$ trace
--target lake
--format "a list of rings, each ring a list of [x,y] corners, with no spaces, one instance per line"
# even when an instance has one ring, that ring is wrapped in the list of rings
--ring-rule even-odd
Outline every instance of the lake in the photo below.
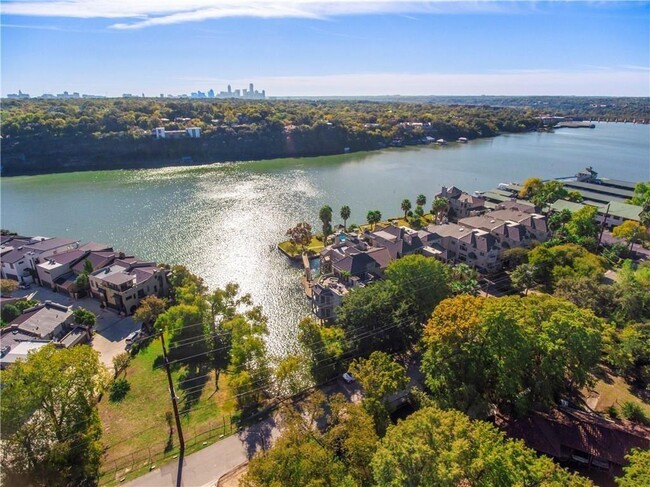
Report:
[[[455,185],[466,191],[492,189],[502,182],[520,181],[531,176],[549,178],[570,176],[590,164],[602,176],[633,181],[650,180],[650,125],[598,123],[595,129],[560,129],[555,132],[508,135],[441,147],[423,146],[335,156],[216,164],[208,166],[86,172],[4,178],[0,180],[1,226],[21,234],[70,237],[107,243],[141,258],[186,265],[214,288],[234,280],[263,307],[269,318],[269,345],[272,353],[284,354],[296,344],[296,323],[310,311],[299,281],[300,269],[292,265],[273,246],[284,238],[286,230],[299,221],[307,221],[318,228],[318,208],[329,203],[337,217],[341,205],[351,206],[352,216],[348,223],[364,223],[367,211],[379,209],[384,217],[401,215],[400,204],[405,197],[414,201],[418,193],[426,194],[429,204],[442,185]]]

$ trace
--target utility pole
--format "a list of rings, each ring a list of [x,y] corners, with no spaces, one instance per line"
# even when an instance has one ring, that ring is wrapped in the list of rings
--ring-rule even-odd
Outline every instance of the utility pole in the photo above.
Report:
[[[160,336],[162,345],[163,355],[165,368],[167,375],[173,408],[179,440],[180,450],[180,456],[184,456],[185,444],[178,409],[177,400],[170,369],[169,361],[167,355],[164,338],[164,333],[161,332]]]
[[[609,215],[610,203],[608,203],[601,227],[599,236],[597,244],[597,249],[600,248],[602,238],[606,224]]]

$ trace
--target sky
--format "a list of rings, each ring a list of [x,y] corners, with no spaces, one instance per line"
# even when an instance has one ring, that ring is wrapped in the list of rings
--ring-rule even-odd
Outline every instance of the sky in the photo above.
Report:
[[[567,95],[650,96],[650,1],[613,2],[563,1],[537,2],[354,0],[3,0],[0,6],[1,68],[0,93],[56,94],[64,91],[111,96],[129,93],[152,96],[214,90],[245,88],[251,83],[271,96],[471,95]]]

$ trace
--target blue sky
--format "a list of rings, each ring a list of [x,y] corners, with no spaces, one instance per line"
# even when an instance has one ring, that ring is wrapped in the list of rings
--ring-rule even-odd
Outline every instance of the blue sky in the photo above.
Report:
[[[650,96],[650,2],[434,2],[387,0],[90,0],[5,0],[0,7],[2,12],[1,95],[21,91],[35,95],[73,91],[111,96],[129,92],[150,96],[225,89],[227,84],[243,88],[251,82],[271,96],[419,94],[458,95],[502,94]]]

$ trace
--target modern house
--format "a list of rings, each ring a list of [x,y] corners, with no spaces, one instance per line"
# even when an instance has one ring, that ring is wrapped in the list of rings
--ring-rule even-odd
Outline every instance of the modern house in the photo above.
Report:
[[[132,258],[116,259],[111,265],[93,272],[89,276],[91,295],[99,300],[105,306],[127,315],[133,314],[143,298],[150,295],[165,296],[168,292],[167,275],[165,269],[158,267],[152,262],[143,262]]]
[[[91,252],[76,249],[47,258],[40,263],[36,265],[37,274],[42,286],[55,289],[57,280],[67,274],[71,273],[72,266],[84,260]]]
[[[317,284],[313,286],[312,293],[312,312],[319,320],[328,321],[336,318],[336,309],[341,303],[343,298],[349,291],[345,284],[338,278],[334,276],[327,276],[320,279]]]
[[[36,265],[48,258],[77,248],[79,244],[79,240],[60,238],[33,237],[28,240],[19,238],[5,242],[4,246],[6,250],[9,246],[13,249],[0,257],[3,278],[16,280],[20,282],[32,283],[37,274]]]
[[[188,127],[184,129],[180,130],[167,130],[163,127],[158,127],[153,130],[152,135],[157,139],[167,139],[190,138],[201,138],[201,127]]]

